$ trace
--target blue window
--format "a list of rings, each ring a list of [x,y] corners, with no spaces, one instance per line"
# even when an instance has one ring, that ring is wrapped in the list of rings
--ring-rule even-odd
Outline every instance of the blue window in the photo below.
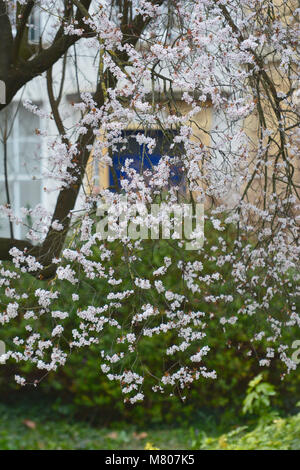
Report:
[[[131,164],[131,168],[134,168],[139,174],[146,170],[152,170],[159,162],[163,154],[164,155],[173,156],[173,154],[178,155],[178,152],[182,146],[176,145],[176,150],[170,150],[170,145],[173,141],[174,131],[168,131],[168,136],[160,130],[148,130],[147,132],[139,130],[126,130],[122,132],[122,137],[127,139],[126,148],[120,151],[124,144],[118,144],[119,149],[112,156],[114,172],[110,169],[109,180],[109,184],[112,191],[116,190],[116,184],[113,173],[116,175],[120,186],[120,179],[127,177],[121,170],[127,158],[133,160]],[[184,184],[184,174],[182,164],[178,164],[178,158],[174,157],[174,165],[171,164],[171,174],[169,184],[183,188]],[[148,137],[154,138],[157,144],[150,155],[148,147],[146,144],[139,144],[135,137],[138,134],[144,134]]]

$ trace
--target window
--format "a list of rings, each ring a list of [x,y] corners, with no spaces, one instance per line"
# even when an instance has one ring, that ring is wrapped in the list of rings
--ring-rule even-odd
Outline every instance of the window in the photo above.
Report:
[[[173,131],[167,131],[172,134],[169,137],[160,130],[151,130],[147,132],[139,130],[126,130],[122,132],[122,137],[127,139],[126,149],[121,150],[124,144],[117,144],[120,150],[115,152],[112,157],[113,163],[113,172],[110,168],[109,177],[109,186],[114,192],[115,190],[114,172],[120,185],[120,178],[126,177],[125,175],[121,170],[125,163],[126,159],[132,159],[131,168],[134,168],[137,172],[141,173],[146,170],[152,170],[159,162],[163,154],[164,155],[174,156],[174,165],[171,166],[171,173],[170,184],[180,187],[183,192],[185,186],[184,181],[184,174],[182,166],[175,158],[175,153],[178,154],[178,150],[181,149],[181,145],[176,144],[176,152],[174,149],[170,150],[170,144],[172,143],[175,132]],[[135,138],[137,134],[143,134],[144,136],[154,138],[157,144],[150,155],[148,147],[146,144],[139,144]]]
[[[5,154],[7,157],[7,167],[10,202],[16,216],[21,217],[21,207],[34,207],[41,202],[42,198],[41,163],[41,139],[35,134],[35,129],[40,127],[40,121],[39,117],[26,110],[21,103],[11,105],[1,112],[0,117],[0,205],[7,205],[7,194],[5,182]],[[9,225],[7,218],[0,218],[0,236],[5,237],[10,236]],[[26,235],[27,229],[20,225],[14,224],[14,237],[21,240]],[[30,220],[26,221],[30,226]]]
[[[40,11],[36,8],[34,8],[29,18],[28,23],[28,39],[31,44],[38,44],[40,40],[41,29],[40,18]]]

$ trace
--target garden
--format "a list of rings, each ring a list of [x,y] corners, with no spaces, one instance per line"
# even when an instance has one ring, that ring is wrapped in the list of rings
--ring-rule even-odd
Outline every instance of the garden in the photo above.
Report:
[[[300,141],[299,4],[292,0],[0,0],[0,450],[69,450],[144,451],[263,450],[300,450],[300,317],[299,313],[300,275],[299,213],[300,186],[299,145]]]

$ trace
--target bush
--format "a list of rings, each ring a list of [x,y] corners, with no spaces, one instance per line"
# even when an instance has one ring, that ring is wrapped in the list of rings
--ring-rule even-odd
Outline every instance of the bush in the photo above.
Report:
[[[215,438],[209,437],[202,435],[201,440],[195,441],[193,448],[209,450],[300,450],[300,413],[284,419],[279,418],[270,423],[262,425],[257,425],[254,429],[250,430],[247,426],[238,427],[232,431]]]
[[[206,340],[212,350],[206,358],[205,364],[208,369],[217,371],[219,378],[213,381],[204,379],[192,386],[184,403],[181,399],[180,392],[175,390],[175,397],[171,398],[167,395],[154,394],[148,385],[145,402],[135,407],[124,404],[119,385],[114,382],[109,382],[100,369],[100,351],[104,343],[107,347],[114,342],[115,333],[109,329],[101,336],[101,344],[84,350],[74,351],[65,367],[47,376],[40,386],[41,392],[57,397],[56,410],[62,413],[75,412],[83,416],[90,416],[105,423],[115,420],[132,420],[142,424],[146,422],[158,423],[197,419],[207,409],[218,411],[229,420],[239,408],[249,381],[261,371],[257,358],[262,356],[263,343],[255,349],[255,355],[248,357],[248,351],[254,348],[248,339],[259,327],[260,319],[258,314],[254,319],[247,316],[240,318],[237,324],[220,328],[219,319],[225,312],[232,315],[242,306],[242,301],[237,294],[233,303],[227,304],[220,302],[208,305],[201,296],[193,297],[189,291],[190,301],[200,310],[209,314],[211,318]],[[86,305],[99,305],[104,296],[108,294],[108,286],[106,282],[82,279],[78,288],[80,300],[75,307],[71,299],[72,289],[66,281],[57,281],[55,287],[61,294],[56,303],[57,308],[68,311],[70,316],[66,324],[66,331],[70,331],[78,325],[77,308],[83,309]],[[178,247],[167,241],[149,241],[147,249],[143,251],[142,260],[136,265],[137,275],[142,278],[145,273],[162,265],[164,256],[170,256],[174,260],[167,280],[169,288],[176,292],[178,288],[176,284],[176,259]],[[265,379],[277,387],[278,393],[275,404],[290,410],[299,399],[300,374],[292,373],[281,382],[282,363],[278,360],[274,360],[270,369],[265,370]],[[156,376],[167,366],[164,351],[166,347],[165,341],[172,339],[172,332],[169,338],[159,336],[145,339],[140,344],[138,361],[141,356],[144,360],[137,364],[139,372]],[[29,374],[33,382],[37,375],[29,364],[16,364],[11,362],[5,366],[1,366],[0,387],[0,398],[5,399],[15,387],[12,377],[16,373],[22,375]],[[44,283],[27,275],[22,275],[21,279],[15,281],[16,289],[21,288],[30,294],[26,302],[34,307],[36,300],[33,293],[37,287],[46,288]],[[212,284],[209,291],[204,293],[213,295],[231,294],[235,287],[230,277],[228,267],[223,267],[222,274],[224,281]],[[25,327],[20,317],[19,323],[2,329],[0,339],[4,340],[9,347],[14,336],[22,337]],[[129,282],[130,278],[126,264],[120,262],[121,253],[116,246],[114,257],[110,264],[118,271],[118,275]],[[217,271],[212,257],[200,258],[204,265],[205,275]],[[217,245],[215,232],[207,226],[209,237],[204,250],[209,253],[212,246]],[[123,307],[120,313],[124,319],[124,330],[128,313],[139,306],[132,301]],[[274,297],[269,308],[277,310],[279,317],[285,306],[279,297]],[[52,319],[40,317],[40,329],[47,331]],[[230,245],[232,237],[232,229],[228,228],[224,233],[224,239]],[[157,305],[160,309],[164,308],[163,300],[156,298]],[[99,255],[99,248],[94,248],[95,260]],[[285,333],[293,339],[293,329]],[[179,358],[183,363],[186,356],[183,352]],[[263,295],[263,288],[258,287],[258,295]],[[145,303],[150,292],[145,294]],[[262,312],[262,318],[266,315]]]

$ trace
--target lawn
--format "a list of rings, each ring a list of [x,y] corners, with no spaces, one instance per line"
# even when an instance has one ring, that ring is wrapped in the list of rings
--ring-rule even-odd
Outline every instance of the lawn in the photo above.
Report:
[[[53,450],[82,449],[88,450],[101,449],[110,450],[133,449],[144,449],[148,442],[155,443],[165,449],[187,449],[191,441],[190,429],[145,430],[141,429],[137,430],[132,426],[128,426],[126,429],[100,428],[92,426],[87,423],[57,416],[50,417],[50,413],[46,411],[42,412],[37,409],[28,410],[24,407],[15,407],[0,405],[0,450],[25,449],[32,449],[36,450],[47,449]]]
[[[300,413],[284,419],[275,419],[271,424],[251,426],[253,428],[237,427],[231,428],[225,433],[212,432],[211,435],[204,431],[203,423],[192,428],[144,429],[136,429],[130,425],[121,430],[113,428],[97,428],[86,423],[72,420],[57,415],[51,410],[8,405],[0,404],[0,450],[14,450],[29,449],[38,450],[47,449],[51,450],[82,449],[129,450],[144,449],[148,442],[160,449],[185,449],[221,449],[225,450],[252,449],[289,449],[300,450]]]

